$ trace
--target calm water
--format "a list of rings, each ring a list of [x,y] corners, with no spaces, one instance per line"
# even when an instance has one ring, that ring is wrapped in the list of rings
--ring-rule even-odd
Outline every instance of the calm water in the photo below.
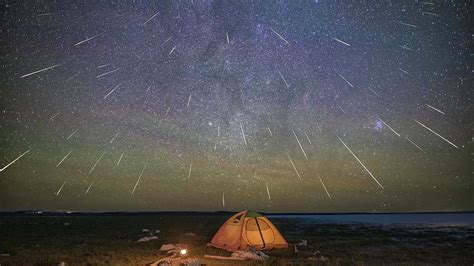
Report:
[[[412,214],[404,213],[402,214],[325,214],[317,215],[319,214],[307,215],[270,215],[271,218],[286,218],[309,219],[314,221],[318,221],[322,223],[362,223],[385,224],[383,225],[392,224],[423,224],[438,225],[461,226],[474,226],[474,213],[416,213]]]

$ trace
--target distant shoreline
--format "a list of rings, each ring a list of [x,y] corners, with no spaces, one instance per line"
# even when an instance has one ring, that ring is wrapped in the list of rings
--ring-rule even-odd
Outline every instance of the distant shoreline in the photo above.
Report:
[[[474,212],[432,212],[378,213],[261,213],[272,219],[278,219],[285,220],[292,219],[321,224],[373,224],[386,226],[391,225],[412,225],[449,226],[474,226]],[[128,217],[159,217],[178,218],[183,217],[201,219],[210,219],[219,218],[223,221],[236,212],[66,212],[19,211],[21,212],[4,212],[0,213],[0,220],[17,219],[31,219],[35,218],[42,219],[52,218],[67,219],[75,217],[105,219],[120,219]]]
[[[210,212],[202,211],[204,212],[196,211],[135,211],[131,212],[125,211],[53,211],[31,210],[24,210],[20,211],[0,211],[0,216],[30,215],[35,216],[45,215],[43,216],[55,215],[124,215],[128,216],[143,215],[177,215],[181,216],[184,215],[199,216],[216,215],[229,215],[234,213],[237,211],[222,211]],[[301,213],[291,212],[287,213],[283,212],[258,212],[264,215],[271,216],[311,216],[344,215],[399,215],[422,214],[474,214],[474,211],[435,211],[431,212],[337,212],[329,213],[325,212],[317,213],[307,213],[303,212]]]

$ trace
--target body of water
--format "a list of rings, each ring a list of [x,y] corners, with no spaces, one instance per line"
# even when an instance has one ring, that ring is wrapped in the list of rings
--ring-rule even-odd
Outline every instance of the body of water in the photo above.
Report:
[[[394,213],[390,214],[321,214],[299,215],[269,215],[270,218],[286,218],[309,219],[313,221],[317,221],[323,223],[368,223],[388,225],[391,224],[426,224],[444,226],[474,226],[474,213],[398,213]]]

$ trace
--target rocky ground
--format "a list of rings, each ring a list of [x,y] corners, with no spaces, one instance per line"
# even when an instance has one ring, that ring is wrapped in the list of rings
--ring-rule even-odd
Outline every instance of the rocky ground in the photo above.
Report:
[[[308,245],[297,245],[298,253],[293,248],[286,250],[278,250],[267,252],[271,259],[264,262],[253,262],[219,261],[202,258],[205,254],[227,256],[231,253],[205,246],[228,216],[224,215],[185,215],[169,214],[157,215],[77,215],[72,214],[59,216],[8,216],[4,215],[0,216],[0,265],[29,265],[33,264],[52,265],[102,264],[127,265],[145,265],[165,256],[158,251],[161,245],[167,243],[184,243],[189,245],[189,255],[207,265],[236,264],[248,265],[303,264],[378,264],[385,263],[408,264],[460,264],[471,265],[474,261],[474,228],[467,226],[391,225],[380,225],[357,223],[350,224],[324,223],[316,220],[293,218],[271,218],[273,222],[290,243],[299,244],[305,239]],[[144,237],[148,237],[148,241],[136,242]]]

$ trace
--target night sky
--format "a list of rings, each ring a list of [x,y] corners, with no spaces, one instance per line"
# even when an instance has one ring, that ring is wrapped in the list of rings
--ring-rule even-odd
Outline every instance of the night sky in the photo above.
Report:
[[[0,49],[1,53],[0,94],[0,210],[137,211],[204,211],[249,209],[272,212],[329,212],[454,211],[474,209],[473,160],[472,59],[473,55],[472,6],[469,1],[316,1],[187,1],[4,1],[1,6]]]

